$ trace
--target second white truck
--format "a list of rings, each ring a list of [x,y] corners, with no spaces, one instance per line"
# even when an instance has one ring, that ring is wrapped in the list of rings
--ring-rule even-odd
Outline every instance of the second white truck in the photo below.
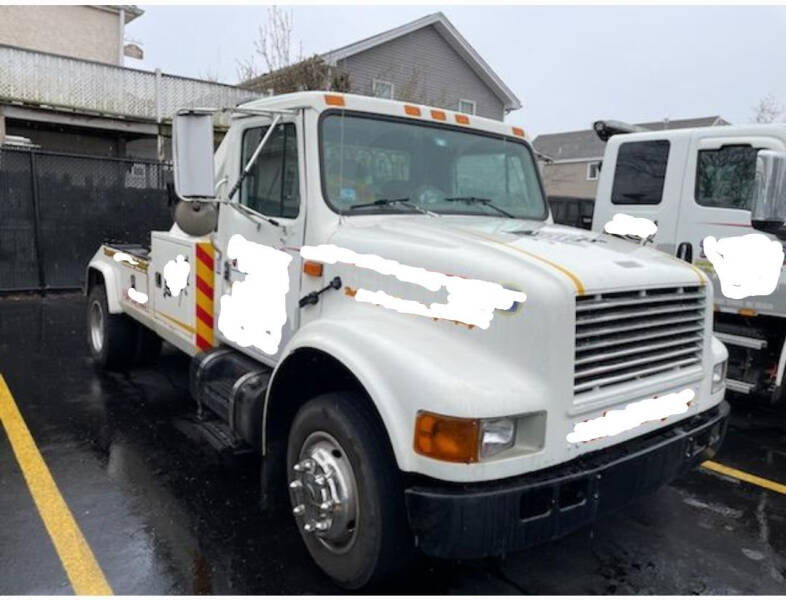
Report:
[[[192,357],[191,382],[197,425],[218,448],[251,448],[261,454],[264,506],[287,505],[316,564],[340,584],[354,589],[402,570],[415,549],[440,558],[496,556],[562,536],[655,489],[714,454],[723,437],[729,407],[723,402],[726,349],[712,334],[713,288],[701,270],[664,253],[609,236],[552,225],[531,147],[519,127],[437,108],[353,95],[306,92],[257,100],[233,110],[232,126],[213,158],[210,114],[185,110],[174,122],[176,186],[182,201],[172,230],[151,232],[151,245],[104,244],[87,266],[88,343],[97,364],[122,370],[154,357],[162,338]]]
[[[724,296],[714,268],[704,251],[703,240],[709,236],[719,239],[757,233],[751,221],[751,208],[755,197],[757,156],[760,150],[783,152],[786,148],[786,124],[706,127],[616,134],[601,121],[595,127],[608,141],[604,155],[595,203],[592,230],[601,231],[617,212],[649,219],[658,224],[653,244],[656,248],[695,265],[707,273],[714,285],[714,332],[729,349],[729,363],[726,384],[728,389],[743,394],[765,396],[773,402],[784,403],[786,359],[786,279],[782,271],[776,290],[770,294],[737,299]]]

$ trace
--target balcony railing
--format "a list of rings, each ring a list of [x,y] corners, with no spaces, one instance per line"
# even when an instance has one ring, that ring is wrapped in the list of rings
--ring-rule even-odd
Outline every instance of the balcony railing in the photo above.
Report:
[[[0,44],[0,100],[92,113],[155,121],[169,120],[177,109],[188,107],[228,107],[259,97],[256,93],[229,85],[122,67],[23,49]]]

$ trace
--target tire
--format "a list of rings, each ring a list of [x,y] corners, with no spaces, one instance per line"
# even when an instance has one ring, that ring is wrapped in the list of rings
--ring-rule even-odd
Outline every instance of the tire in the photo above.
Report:
[[[97,284],[92,289],[88,297],[87,318],[87,339],[91,355],[97,367],[108,370],[123,370],[132,366],[137,343],[137,325],[125,314],[109,314],[106,290],[102,284]]]
[[[388,444],[386,432],[361,395],[347,392],[337,392],[316,397],[302,406],[296,415],[290,430],[287,451],[287,481],[301,481],[297,488],[290,487],[289,492],[296,523],[307,548],[317,565],[339,585],[350,590],[379,583],[407,567],[414,553],[414,545],[405,511],[402,478]],[[306,531],[306,525],[321,518],[318,501],[331,485],[340,491],[347,488],[347,479],[354,485],[354,494],[342,496],[338,509],[331,509],[329,519],[323,519],[322,523],[331,523],[326,531]],[[325,465],[335,473],[324,488],[315,483],[316,476],[325,472]],[[311,458],[313,464],[304,466],[306,458]],[[308,507],[299,515],[298,506]]]

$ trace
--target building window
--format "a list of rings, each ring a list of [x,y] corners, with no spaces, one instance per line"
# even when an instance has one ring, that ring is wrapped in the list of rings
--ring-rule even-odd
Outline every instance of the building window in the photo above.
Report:
[[[640,142],[626,142],[619,146],[612,190],[612,204],[645,204],[652,205],[659,204],[662,199],[670,146],[670,142],[666,139]]]
[[[476,104],[474,101],[463,99],[459,99],[458,106],[458,112],[475,115],[476,113]]]
[[[380,98],[393,99],[394,95],[394,87],[391,82],[377,79],[373,79],[373,95]]]
[[[586,179],[590,181],[596,181],[598,178],[600,170],[600,162],[591,162],[587,164],[587,168]]]

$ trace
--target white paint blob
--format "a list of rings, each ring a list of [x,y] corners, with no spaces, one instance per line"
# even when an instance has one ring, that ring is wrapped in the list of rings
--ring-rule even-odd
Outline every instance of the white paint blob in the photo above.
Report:
[[[221,296],[218,327],[225,337],[243,347],[252,346],[271,356],[278,351],[282,336],[282,329],[287,320],[286,305],[286,296],[289,289],[289,278],[288,267],[293,258],[288,253],[260,244],[249,241],[238,233],[230,238],[227,248],[227,258],[237,261],[237,269],[246,275],[243,280],[233,282],[230,293]]]
[[[641,239],[646,239],[654,235],[657,231],[657,226],[652,220],[641,217],[636,217],[622,213],[616,213],[611,220],[604,225],[604,231],[610,234],[637,237]]]
[[[177,255],[175,259],[167,262],[164,266],[163,271],[163,275],[166,286],[168,287],[173,297],[178,297],[182,290],[186,287],[191,267],[190,263],[186,260],[184,255]]]
[[[146,304],[148,301],[148,295],[144,293],[139,291],[132,287],[130,287],[127,292],[129,298],[135,302],[142,304]]]
[[[613,436],[636,428],[648,422],[664,419],[670,416],[686,413],[692,400],[695,396],[695,392],[691,389],[686,389],[681,391],[657,397],[650,398],[629,404],[622,409],[611,410],[599,417],[574,424],[573,431],[568,434],[566,439],[570,443],[584,442]]]
[[[131,255],[127,253],[118,251],[114,253],[113,258],[116,262],[127,262],[133,266],[138,265],[139,261]]]
[[[772,240],[760,233],[718,239],[710,235],[703,240],[704,253],[711,262],[720,282],[723,295],[731,299],[741,299],[751,296],[765,296],[774,292],[778,283],[784,259],[784,252],[781,242]]]
[[[428,306],[420,302],[396,297],[381,291],[358,289],[354,297],[356,301],[376,304],[398,312],[457,321],[485,329],[489,327],[496,309],[508,310],[517,302],[521,303],[526,300],[526,293],[506,289],[500,284],[481,280],[458,277],[430,271],[423,268],[404,265],[396,261],[369,254],[362,254],[333,245],[303,246],[301,252],[302,258],[328,264],[345,263],[395,277],[400,281],[417,285],[435,293],[444,287],[447,291],[447,304],[432,303]]]

